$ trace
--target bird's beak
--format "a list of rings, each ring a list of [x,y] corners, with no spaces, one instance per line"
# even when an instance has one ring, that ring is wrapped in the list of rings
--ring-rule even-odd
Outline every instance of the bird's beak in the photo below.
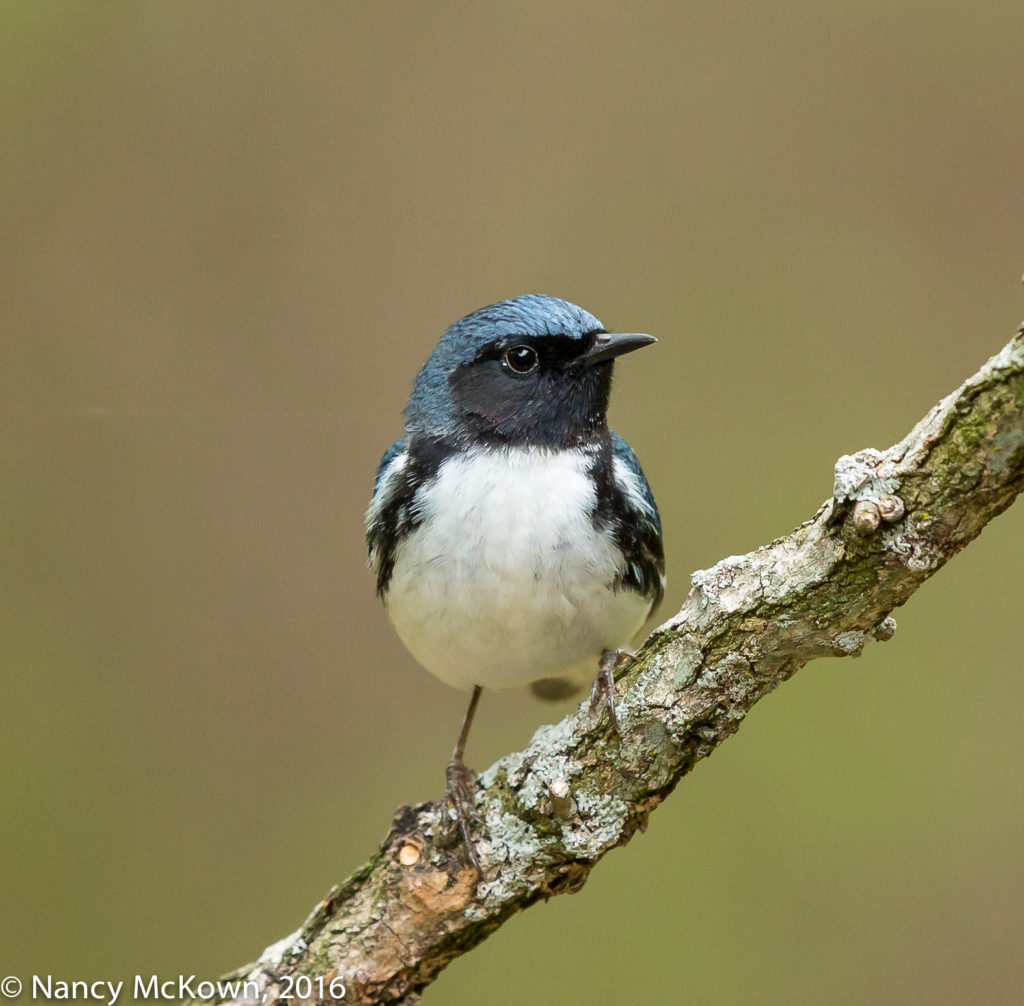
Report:
[[[588,365],[611,359],[657,342],[656,338],[648,334],[634,333],[602,333],[597,335],[594,343],[590,349],[576,361]]]

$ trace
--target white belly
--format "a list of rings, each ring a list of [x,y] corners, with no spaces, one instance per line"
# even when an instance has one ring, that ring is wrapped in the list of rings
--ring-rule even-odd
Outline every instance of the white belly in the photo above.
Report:
[[[577,453],[528,448],[511,450],[478,450],[444,461],[435,480],[419,494],[414,505],[422,514],[422,524],[398,547],[387,596],[387,611],[400,637],[416,659],[442,681],[460,688],[517,686],[543,677],[568,677],[581,684],[594,678],[602,649],[626,646],[645,621],[650,603],[632,591],[612,589],[624,565],[609,533],[596,531],[589,514],[594,502],[594,487],[585,474],[588,458]]]

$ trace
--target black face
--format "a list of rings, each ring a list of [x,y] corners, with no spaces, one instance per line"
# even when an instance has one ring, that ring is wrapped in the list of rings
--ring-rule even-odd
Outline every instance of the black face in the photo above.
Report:
[[[588,364],[581,361],[599,333],[595,332],[583,339],[561,336],[513,337],[496,340],[482,347],[473,361],[458,367],[448,378],[457,418],[475,441],[496,444],[570,446],[588,440],[594,432],[605,428],[612,369],[611,359]]]

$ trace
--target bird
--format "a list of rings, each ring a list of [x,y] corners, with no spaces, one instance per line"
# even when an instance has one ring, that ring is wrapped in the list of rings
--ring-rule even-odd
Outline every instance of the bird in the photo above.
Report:
[[[539,698],[564,699],[593,683],[592,704],[603,695],[615,729],[614,670],[633,656],[626,648],[665,595],[665,568],[661,518],[652,492],[632,448],[606,424],[614,360],[658,341],[646,333],[609,333],[595,316],[564,299],[530,293],[478,309],[450,325],[418,372],[404,415],[405,433],[383,453],[365,519],[369,563],[389,620],[413,658],[443,682],[472,694],[446,773],[446,796],[471,864],[482,871],[472,838],[472,774],[463,761],[466,743],[482,690],[529,685]]]

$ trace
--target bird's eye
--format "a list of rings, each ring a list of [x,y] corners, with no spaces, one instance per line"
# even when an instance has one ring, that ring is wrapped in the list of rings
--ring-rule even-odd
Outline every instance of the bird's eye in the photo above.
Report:
[[[517,346],[510,349],[504,354],[503,361],[504,366],[515,374],[524,375],[534,370],[538,363],[538,356],[536,351],[528,346]]]

